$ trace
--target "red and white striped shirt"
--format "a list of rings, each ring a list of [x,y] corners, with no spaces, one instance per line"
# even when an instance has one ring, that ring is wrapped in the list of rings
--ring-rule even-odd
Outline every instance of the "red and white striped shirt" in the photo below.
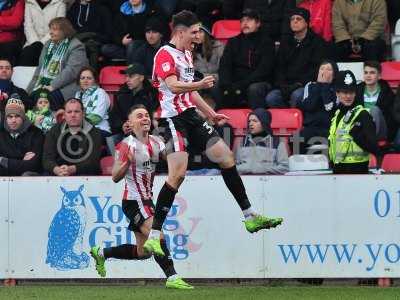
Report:
[[[181,51],[177,49],[172,45],[168,44],[159,49],[154,58],[154,62],[152,78],[154,87],[158,89],[159,93],[159,98],[161,109],[161,118],[169,118],[178,115],[187,109],[195,106],[192,100],[191,92],[188,92],[180,94],[175,94],[170,90],[166,84],[165,79],[172,75],[176,75],[178,80],[184,82],[192,82],[194,79],[194,69],[191,51]]]
[[[165,145],[162,140],[158,137],[150,135],[148,144],[144,144],[135,137],[131,135],[123,140],[118,146],[116,150],[116,157],[126,157],[127,151],[132,152],[133,159],[129,168],[125,176],[125,185],[124,189],[123,200],[135,200],[139,201],[148,200],[152,200],[153,195],[152,190],[156,165],[160,158],[161,154],[165,149]]]

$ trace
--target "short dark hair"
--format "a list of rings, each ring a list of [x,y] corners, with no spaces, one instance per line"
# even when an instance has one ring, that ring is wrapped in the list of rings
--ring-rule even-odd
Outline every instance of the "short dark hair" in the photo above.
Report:
[[[81,74],[85,71],[90,71],[92,73],[96,83],[100,82],[99,81],[99,77],[98,73],[93,67],[89,66],[86,66],[82,68],[79,73],[77,78],[77,82],[78,86],[80,84],[80,80]]]
[[[364,64],[364,68],[367,67],[373,68],[377,70],[379,74],[383,71],[382,70],[381,64],[377,61],[366,61]]]
[[[12,62],[10,58],[9,57],[1,56],[0,57],[0,61],[6,61],[10,63],[12,69],[14,67]]]
[[[172,28],[174,29],[178,26],[182,26],[189,27],[196,24],[200,23],[200,22],[197,16],[193,12],[186,10],[184,10],[172,16]]]
[[[82,111],[85,112],[85,109],[83,103],[80,99],[76,98],[70,98],[64,102],[64,111],[65,109],[67,104],[70,103],[74,103],[76,102],[80,104],[81,108]]]
[[[136,104],[134,105],[130,108],[128,112],[128,116],[133,112],[138,109],[144,109],[148,112],[149,112],[145,105],[141,104]]]

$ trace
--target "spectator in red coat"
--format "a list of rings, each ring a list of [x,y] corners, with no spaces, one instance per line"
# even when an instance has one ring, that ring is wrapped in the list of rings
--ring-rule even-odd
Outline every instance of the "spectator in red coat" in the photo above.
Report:
[[[24,12],[25,0],[0,0],[0,51],[1,55],[9,58],[14,65],[22,47],[23,41],[23,28]]]

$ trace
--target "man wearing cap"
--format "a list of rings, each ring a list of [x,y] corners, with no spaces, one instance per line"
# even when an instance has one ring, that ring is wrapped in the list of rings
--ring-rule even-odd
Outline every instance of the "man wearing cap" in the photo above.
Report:
[[[151,18],[146,22],[145,33],[145,43],[135,50],[131,55],[127,57],[127,61],[129,64],[134,63],[139,63],[143,64],[145,70],[145,74],[149,79],[152,73],[154,56],[162,45],[166,44],[163,38],[163,33],[165,30],[161,21],[156,18]]]
[[[332,25],[335,42],[335,54],[338,61],[349,60],[349,56],[354,54],[361,55],[361,61],[373,60],[383,61],[386,47],[385,41],[385,27],[387,23],[387,14],[386,1],[380,0],[335,0],[333,5],[332,14]]]
[[[219,85],[222,96],[221,102],[217,107],[249,107],[253,109],[266,106],[264,99],[269,89],[273,73],[274,61],[274,44],[271,39],[264,35],[260,30],[261,23],[259,14],[254,10],[246,9],[242,14],[240,21],[241,33],[237,36],[230,39],[225,48],[220,63],[218,75],[219,75]]]
[[[278,52],[277,63],[277,67],[275,70],[275,83],[276,89],[274,89],[266,96],[266,105],[270,108],[283,108],[293,106],[303,98],[304,88],[305,84],[313,80],[320,64],[323,59],[329,58],[329,50],[326,42],[309,28],[310,14],[308,10],[303,8],[296,8],[290,11],[290,27],[293,33],[282,38]]]
[[[0,176],[19,176],[38,175],[41,170],[41,161],[44,137],[40,129],[36,128],[25,116],[25,110],[23,102],[19,99],[13,98],[9,98],[5,108],[5,113],[4,130],[0,131]]]
[[[338,109],[332,119],[329,134],[329,156],[334,174],[357,174],[368,173],[369,157],[370,153],[375,154],[379,160],[381,154],[377,140],[375,125],[371,116],[365,108],[356,99],[356,88],[357,88],[355,76],[352,71],[339,71],[335,79],[335,89],[339,102]]]
[[[155,91],[147,80],[145,80],[145,70],[142,64],[134,63],[129,65],[126,70],[121,72],[126,75],[125,84],[121,87],[116,96],[116,99],[110,113],[110,122],[112,134],[117,135],[114,140],[117,142],[122,139],[124,135],[130,134],[131,129],[128,123],[128,118],[127,114],[132,105],[141,104],[145,105],[147,110],[151,113],[155,110],[158,104]]]

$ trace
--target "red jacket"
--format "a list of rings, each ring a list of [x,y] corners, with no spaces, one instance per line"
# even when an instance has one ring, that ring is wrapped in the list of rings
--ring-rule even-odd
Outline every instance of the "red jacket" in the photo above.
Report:
[[[0,12],[0,43],[4,43],[19,40],[21,40],[23,36],[24,6],[26,1],[22,0],[18,0],[14,6],[9,9]]]
[[[312,30],[326,41],[329,42],[332,40],[332,19],[331,15],[332,9],[332,0],[303,0],[298,6],[306,9],[310,11],[311,19],[310,25]]]

